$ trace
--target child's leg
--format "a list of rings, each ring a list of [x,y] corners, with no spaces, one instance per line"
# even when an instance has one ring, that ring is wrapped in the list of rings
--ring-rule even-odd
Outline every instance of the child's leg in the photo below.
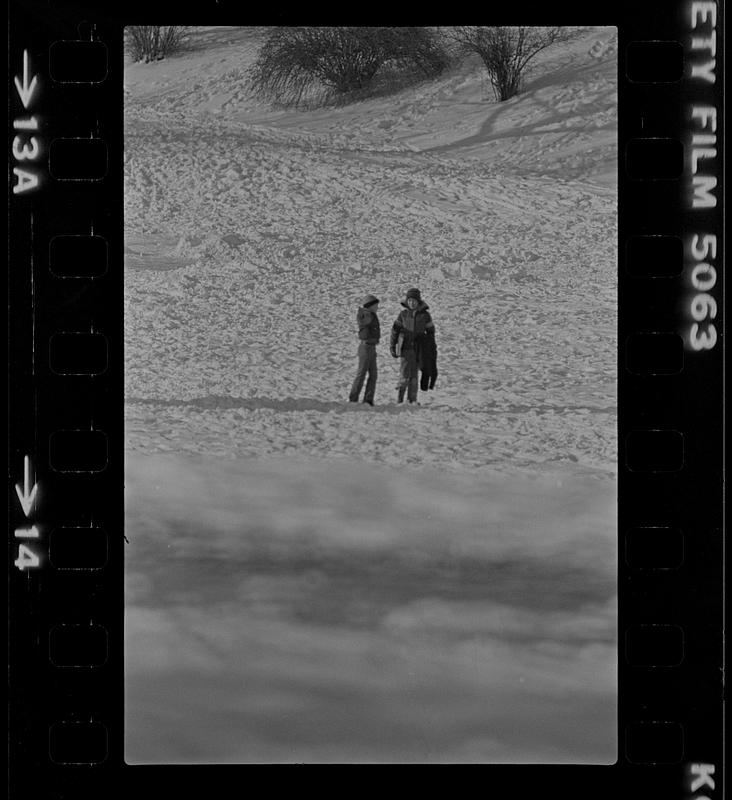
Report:
[[[399,380],[397,385],[398,395],[398,402],[402,403],[409,381],[409,364],[407,354],[403,353],[399,359]]]
[[[407,363],[406,373],[407,381],[407,395],[410,402],[416,401],[417,397],[418,381],[418,377],[416,355],[414,351],[408,351],[406,359]]]
[[[361,343],[358,349],[358,364],[357,373],[352,385],[348,400],[352,402],[357,402],[361,391],[368,367],[368,353],[367,351],[368,345]]]
[[[408,399],[410,402],[414,402],[417,400],[418,392],[418,382],[416,377],[410,378],[408,386]]]
[[[370,354],[368,361],[368,378],[364,395],[364,402],[372,403],[373,405],[374,399],[377,377],[376,348],[373,344],[369,346]]]

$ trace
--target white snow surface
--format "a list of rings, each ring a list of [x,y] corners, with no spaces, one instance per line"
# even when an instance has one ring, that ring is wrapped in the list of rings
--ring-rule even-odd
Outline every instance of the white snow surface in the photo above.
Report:
[[[577,28],[572,40],[537,57],[522,94],[502,104],[494,101],[479,62],[470,59],[439,79],[370,100],[312,111],[274,110],[248,95],[244,75],[262,35],[256,28],[196,28],[188,51],[154,64],[125,65],[125,372],[128,497],[128,758],[134,761],[351,760],[612,762],[615,757],[615,553],[617,244],[617,57],[615,28]],[[418,285],[436,323],[439,379],[417,408],[395,405],[396,362],[388,353],[389,330],[408,287]],[[355,312],[367,292],[379,296],[382,337],[375,408],[346,402],[356,365]],[[484,564],[492,592],[443,597],[446,585],[419,572],[432,564],[441,575],[452,557]],[[379,558],[412,588],[376,603],[368,591]],[[336,624],[332,604],[343,604],[343,581],[332,576],[345,564],[352,564],[357,610]],[[336,703],[367,718],[354,728],[332,714]],[[484,731],[475,718],[478,697],[494,709]],[[407,511],[393,499],[396,485],[412,500]],[[505,578],[496,564],[529,564]],[[568,600],[566,582],[580,581],[579,595]],[[450,717],[444,739],[429,736]],[[248,680],[257,688],[259,701],[240,687]]]
[[[571,462],[612,474],[615,460],[616,193],[610,179],[615,169],[615,58],[592,56],[596,41],[612,42],[613,30],[591,30],[547,58],[523,94],[503,104],[487,101],[480,66],[472,62],[455,74],[390,97],[317,112],[271,112],[246,99],[240,74],[254,50],[248,29],[208,30],[206,48],[153,65],[131,65],[127,71],[126,140],[126,387],[130,448],[195,450],[251,456],[304,452],[327,458],[352,454],[386,463],[409,463],[499,469]],[[436,391],[422,396],[424,407],[409,416],[393,407],[396,367],[383,340],[379,351],[381,374],[375,411],[343,407],[355,366],[355,311],[366,292],[381,298],[380,317],[386,336],[408,286],[418,285],[431,308],[437,331],[440,375]]]

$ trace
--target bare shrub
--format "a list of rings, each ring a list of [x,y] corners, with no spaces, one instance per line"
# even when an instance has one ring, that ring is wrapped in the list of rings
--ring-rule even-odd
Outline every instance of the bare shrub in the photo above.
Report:
[[[396,68],[408,71],[415,70],[426,78],[435,77],[443,72],[450,64],[450,59],[436,30],[425,27],[393,27],[376,29],[385,54],[385,62]]]
[[[566,41],[569,37],[567,29],[560,27],[541,28],[537,27],[510,27],[458,26],[453,28],[445,29],[447,36],[451,38],[463,49],[478,54],[487,70],[496,98],[500,101],[507,100],[520,92],[526,68],[538,53],[558,42]]]
[[[376,83],[377,76],[387,68],[392,71],[413,72],[423,77],[434,77],[447,67],[448,59],[436,35],[430,28],[340,27],[283,27],[270,30],[248,75],[252,91],[258,96],[282,105],[301,105],[322,103],[352,95],[365,96]]]
[[[183,48],[190,30],[189,26],[128,26],[125,30],[129,52],[134,61],[143,61],[147,63],[160,60],[171,54],[178,52]]]

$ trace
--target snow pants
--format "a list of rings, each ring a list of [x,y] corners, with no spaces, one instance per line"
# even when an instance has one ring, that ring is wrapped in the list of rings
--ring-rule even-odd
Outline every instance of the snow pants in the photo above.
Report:
[[[418,383],[418,374],[416,354],[414,350],[403,350],[400,356],[400,373],[398,385],[398,398],[401,403],[403,399],[405,391],[410,402],[417,401]]]
[[[368,374],[363,400],[363,402],[373,403],[377,377],[376,345],[363,342],[359,344],[358,353],[358,364],[357,373],[352,385],[349,397],[350,402],[357,402],[366,376]]]

